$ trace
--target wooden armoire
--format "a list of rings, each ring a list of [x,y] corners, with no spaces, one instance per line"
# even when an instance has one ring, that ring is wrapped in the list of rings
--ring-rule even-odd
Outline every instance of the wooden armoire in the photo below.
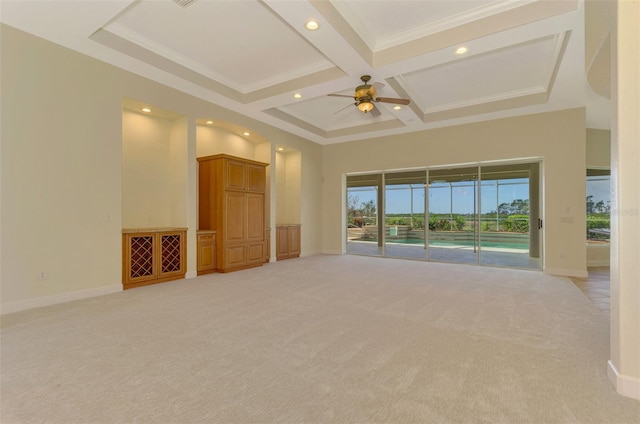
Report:
[[[199,166],[199,230],[216,230],[216,272],[228,272],[263,265],[267,250],[265,232],[265,204],[266,168],[268,164],[223,154],[198,158]]]

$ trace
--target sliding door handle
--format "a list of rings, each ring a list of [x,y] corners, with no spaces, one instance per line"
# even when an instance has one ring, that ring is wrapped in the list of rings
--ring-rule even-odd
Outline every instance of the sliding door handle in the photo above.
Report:
[[[538,229],[542,229],[543,226],[542,219],[539,218],[538,221]]]

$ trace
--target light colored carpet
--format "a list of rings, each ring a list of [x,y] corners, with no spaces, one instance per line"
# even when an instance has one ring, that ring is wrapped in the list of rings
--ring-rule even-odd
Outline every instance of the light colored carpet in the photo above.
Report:
[[[125,292],[3,316],[2,320],[1,423],[318,423],[341,422],[376,423],[567,423],[640,423],[640,403],[617,395],[605,377],[608,357],[608,319],[567,279],[548,276],[538,272],[352,256],[317,256],[280,262],[230,274],[217,274],[129,290]]]

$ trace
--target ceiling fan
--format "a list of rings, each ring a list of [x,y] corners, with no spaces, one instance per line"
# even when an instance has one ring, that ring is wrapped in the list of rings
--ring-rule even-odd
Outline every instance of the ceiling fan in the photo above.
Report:
[[[365,113],[370,113],[374,116],[380,116],[380,112],[378,108],[376,108],[374,103],[380,102],[407,105],[411,102],[407,99],[394,98],[378,97],[377,96],[375,85],[384,86],[380,83],[368,84],[372,77],[368,75],[363,75],[361,78],[363,85],[356,87],[355,92],[353,96],[338,94],[328,94],[328,96],[345,97],[349,98],[353,97],[355,101],[354,105],[361,111]]]

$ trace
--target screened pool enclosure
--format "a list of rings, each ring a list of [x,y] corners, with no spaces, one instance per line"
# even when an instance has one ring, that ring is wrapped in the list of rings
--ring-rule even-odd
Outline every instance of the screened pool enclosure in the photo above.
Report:
[[[348,254],[356,254],[450,262],[537,269],[541,267],[539,162],[503,165],[488,165],[385,172],[347,176],[347,231],[346,250]]]

